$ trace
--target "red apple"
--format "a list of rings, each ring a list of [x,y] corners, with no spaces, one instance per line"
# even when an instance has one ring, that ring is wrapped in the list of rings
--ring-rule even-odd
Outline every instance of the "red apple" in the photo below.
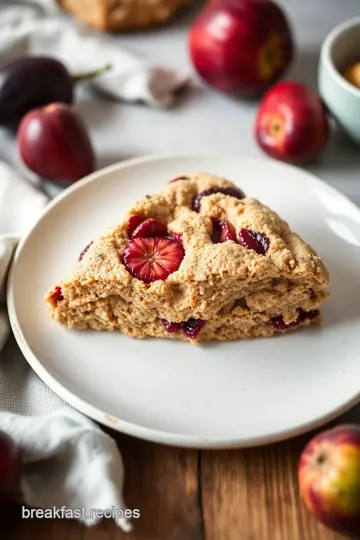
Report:
[[[301,455],[298,467],[298,477],[301,495],[308,509],[322,522],[330,528],[343,534],[352,535],[360,533],[360,425],[342,425],[323,432],[314,437],[307,445]]]
[[[80,116],[68,105],[61,103],[53,103],[42,108],[32,110],[25,115],[20,123],[18,131],[18,146],[21,157],[28,168],[38,174],[52,180],[73,182],[85,176],[94,170],[95,157],[87,130]]]
[[[266,94],[260,104],[256,118],[255,135],[258,143],[265,152],[274,158],[292,163],[307,161],[318,155],[324,149],[329,137],[329,125],[325,107],[318,93],[301,83],[294,81],[285,81],[274,85]]]
[[[18,494],[20,488],[21,474],[21,462],[20,449],[7,434],[0,432],[0,520],[6,520],[7,514],[15,500]]]
[[[226,93],[247,97],[260,93],[279,78],[285,71],[293,58],[293,43],[291,30],[284,14],[278,5],[269,0],[210,0],[196,18],[190,30],[189,39],[189,46],[191,59],[195,68],[201,77],[211,85]]]

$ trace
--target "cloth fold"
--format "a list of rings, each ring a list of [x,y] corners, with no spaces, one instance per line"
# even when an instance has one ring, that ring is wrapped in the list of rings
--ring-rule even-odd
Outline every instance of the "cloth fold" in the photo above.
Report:
[[[174,104],[178,91],[189,83],[189,76],[172,69],[154,64],[138,57],[125,50],[112,40],[105,38],[99,40],[99,35],[75,22],[70,25],[58,13],[56,1],[48,0],[33,0],[19,5],[15,2],[4,2],[0,2],[0,60],[2,64],[15,58],[28,55],[50,56],[61,60],[71,73],[84,73],[110,64],[111,69],[86,84],[98,91],[113,98],[130,102],[142,102],[152,107],[168,107]]]
[[[89,526],[96,524],[100,519],[102,512],[109,511],[108,517],[112,517],[123,530],[128,531],[132,528],[130,523],[124,516],[126,507],[122,497],[122,487],[124,475],[123,464],[117,449],[115,441],[88,419],[71,409],[56,411],[46,416],[32,417],[21,416],[7,412],[0,412],[0,427],[13,438],[22,450],[22,483],[21,488],[22,498],[29,506],[51,510],[55,518],[54,509],[65,509],[64,517],[77,517],[80,521]]]

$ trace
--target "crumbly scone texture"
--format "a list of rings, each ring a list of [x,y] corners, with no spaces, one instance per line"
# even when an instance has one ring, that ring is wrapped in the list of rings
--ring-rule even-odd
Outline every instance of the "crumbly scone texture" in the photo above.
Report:
[[[274,212],[257,200],[246,197],[242,200],[220,193],[212,194],[201,199],[201,208],[199,214],[192,209],[193,199],[199,193],[212,187],[235,188],[233,183],[217,176],[201,173],[183,173],[187,179],[169,183],[153,195],[146,195],[132,206],[120,224],[110,228],[95,241],[67,277],[55,285],[61,288],[61,299],[55,299],[55,286],[51,288],[46,297],[51,317],[69,328],[105,330],[118,330],[132,337],[141,338],[152,336],[190,341],[230,340],[273,335],[279,331],[269,322],[275,317],[282,317],[284,324],[290,325],[299,319],[299,309],[309,313],[318,310],[327,296],[326,288],[329,283],[329,275],[320,257]],[[158,280],[148,284],[131,276],[121,260],[121,255],[129,239],[127,229],[128,218],[134,213],[166,222],[169,233],[181,233],[185,255],[177,271],[169,275],[165,281]],[[230,221],[237,233],[243,227],[266,235],[271,242],[265,256],[232,240],[215,244],[211,240],[212,218]],[[183,331],[168,333],[161,321],[182,322],[193,318],[207,321],[196,339],[189,339]],[[301,325],[316,324],[321,321],[320,310],[314,317],[302,321]]]
[[[125,31],[153,27],[165,22],[180,8],[189,4],[191,0],[57,0],[63,9],[69,12],[78,18],[87,25],[108,31]]]

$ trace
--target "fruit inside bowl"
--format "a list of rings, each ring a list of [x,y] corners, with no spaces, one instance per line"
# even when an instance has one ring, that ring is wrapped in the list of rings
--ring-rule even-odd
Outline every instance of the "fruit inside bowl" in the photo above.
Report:
[[[360,89],[360,58],[358,62],[353,63],[344,71],[343,75],[347,81],[351,84],[356,88]]]

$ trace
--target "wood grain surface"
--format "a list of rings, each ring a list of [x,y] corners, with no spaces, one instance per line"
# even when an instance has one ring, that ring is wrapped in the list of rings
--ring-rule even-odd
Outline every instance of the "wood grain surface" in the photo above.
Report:
[[[204,451],[180,449],[157,445],[111,432],[117,440],[123,456],[126,470],[125,487],[125,497],[129,508],[139,508],[141,517],[134,521],[135,527],[132,533],[123,533],[109,520],[105,520],[95,527],[85,528],[74,521],[66,520],[15,519],[5,537],[6,540],[119,540],[123,539],[134,540],[340,540],[345,537],[331,532],[315,520],[306,510],[299,499],[296,472],[299,455],[306,442],[314,433],[284,442],[262,447],[242,450]],[[335,423],[360,420],[359,406]]]

